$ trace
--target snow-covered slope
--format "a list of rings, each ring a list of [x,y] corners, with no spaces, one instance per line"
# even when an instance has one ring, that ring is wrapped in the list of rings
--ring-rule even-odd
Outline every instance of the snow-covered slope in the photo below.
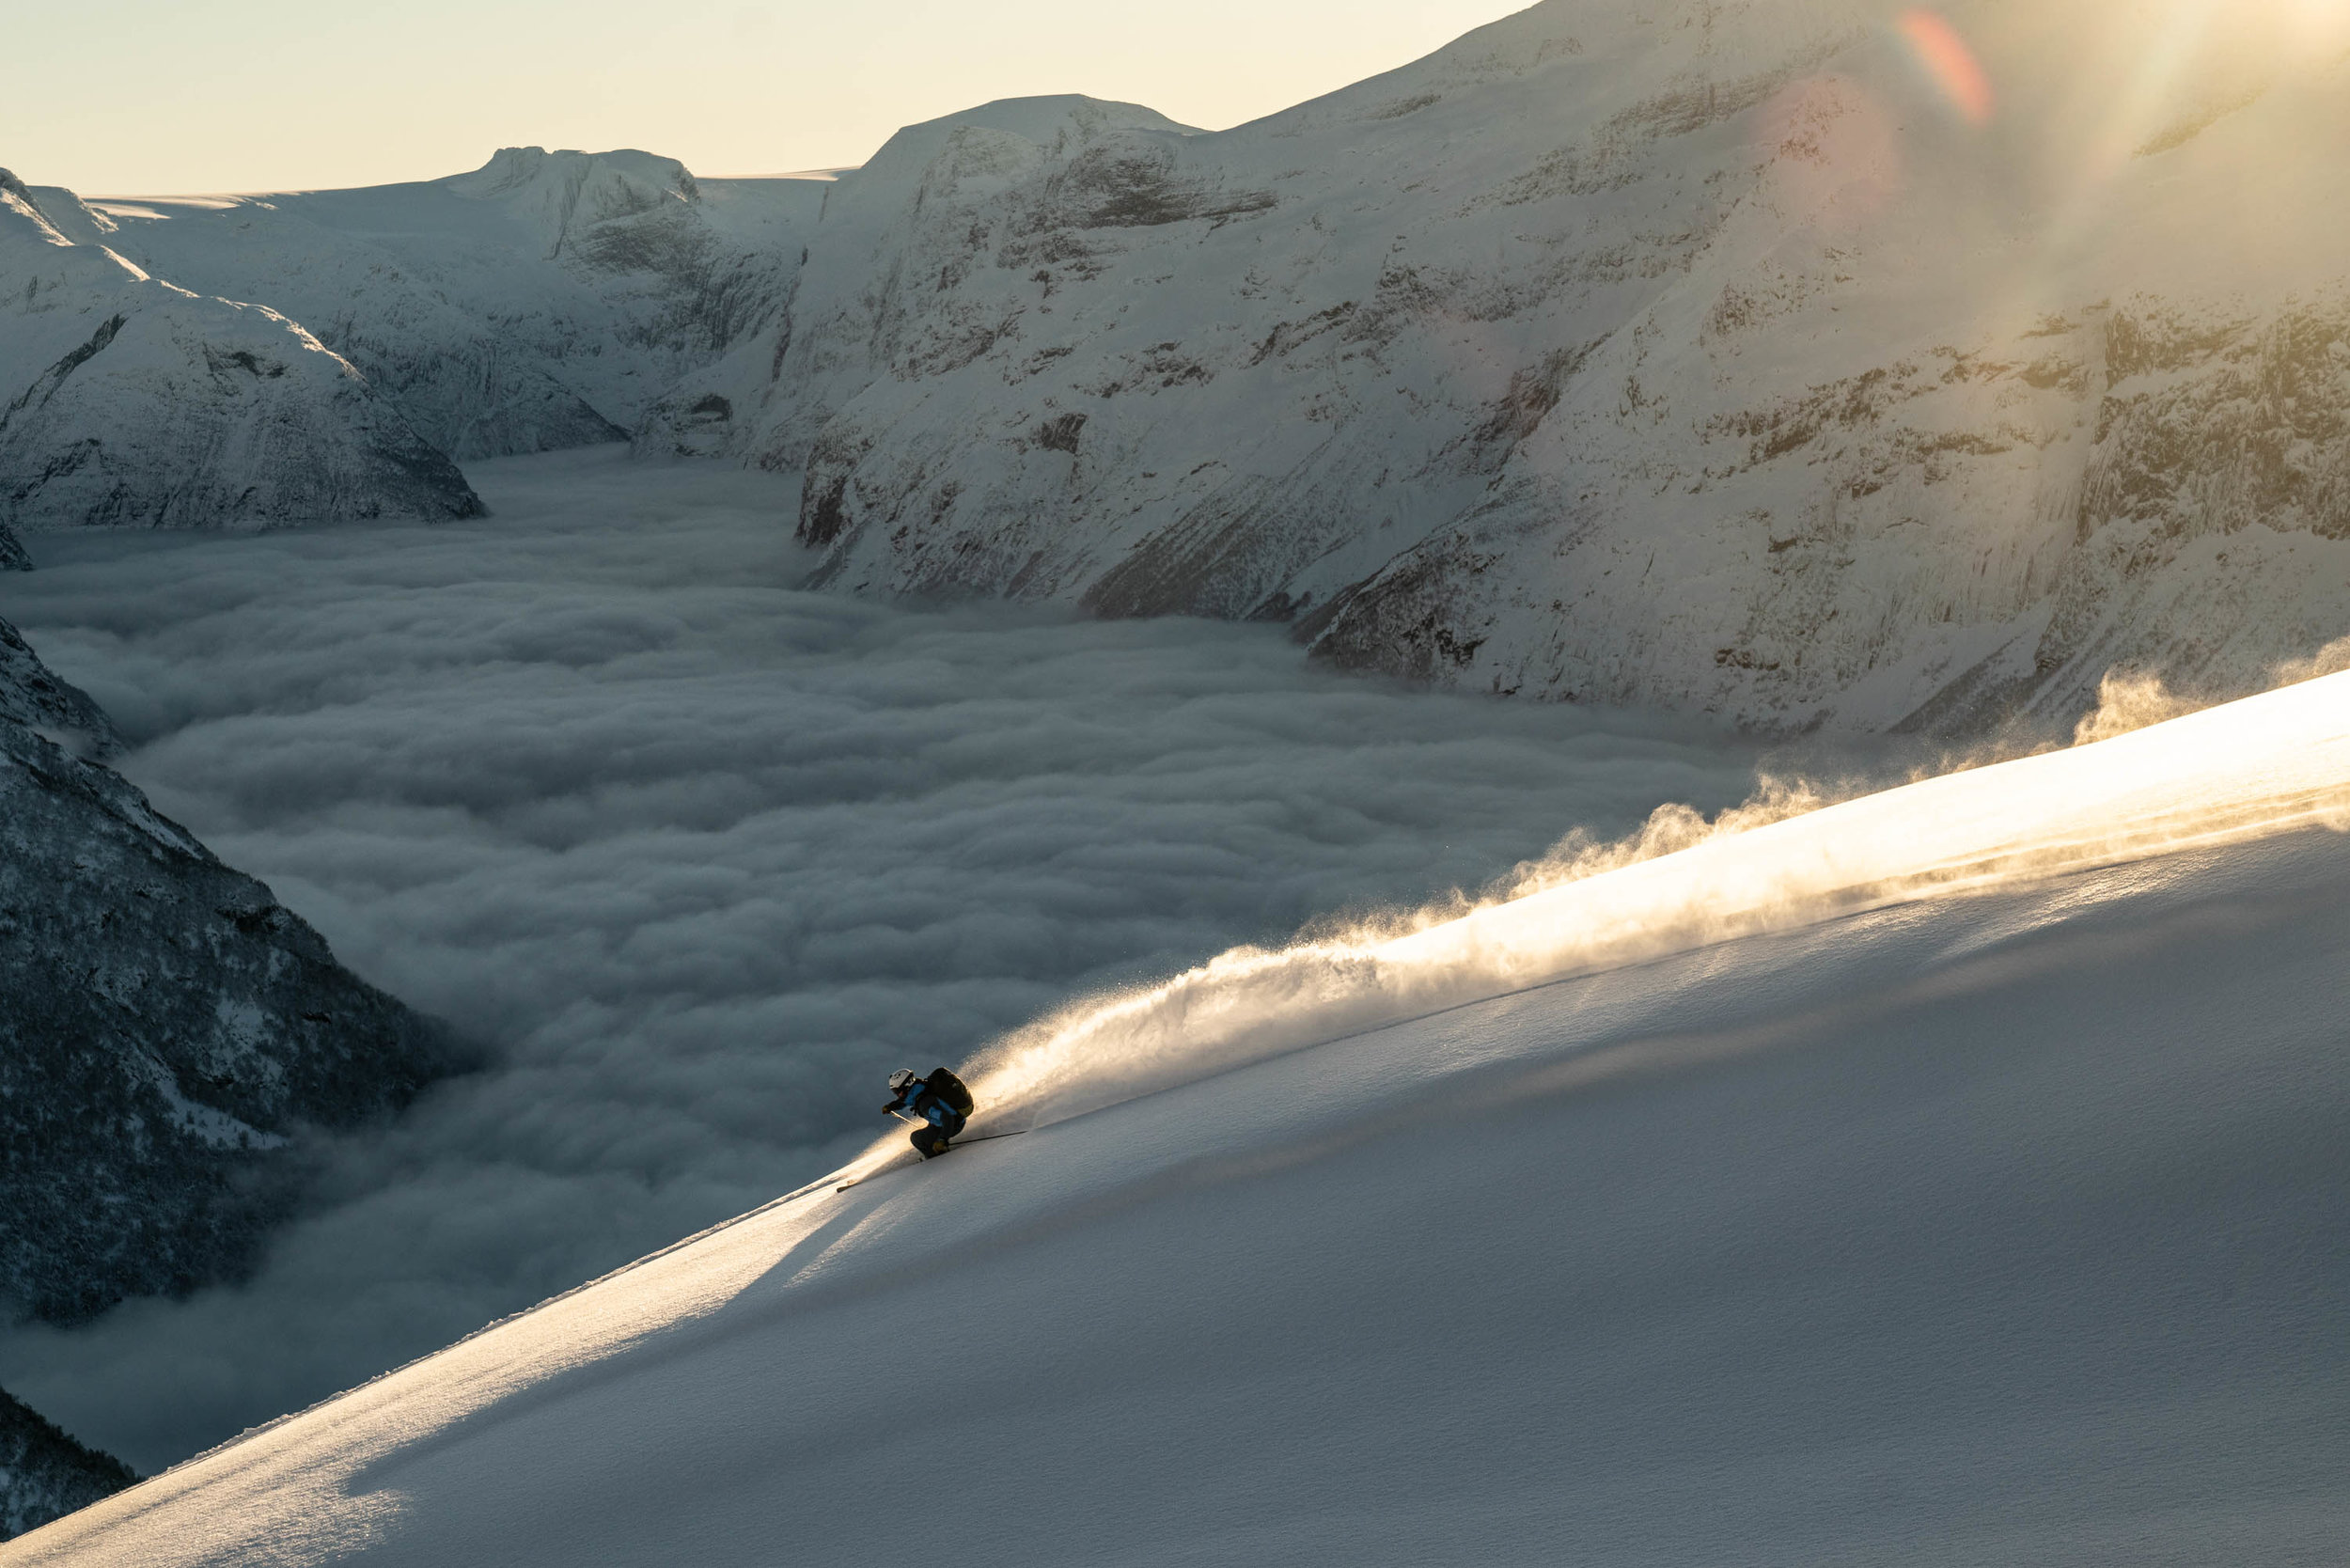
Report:
[[[807,298],[796,288],[788,312],[650,409],[635,436],[639,450],[707,457],[754,451],[770,467],[798,467],[816,431],[885,365],[899,365],[915,376],[956,368],[989,353],[1004,324],[1000,302],[958,295],[974,250],[989,242],[978,226],[937,257],[924,236],[1073,158],[1119,143],[1128,132],[1156,141],[1197,134],[1144,106],[1066,95],[998,102],[900,131],[861,168],[842,171],[806,227]]]
[[[460,473],[350,366],[292,321],[266,307],[205,297],[143,272],[112,249],[113,223],[60,190],[32,190],[0,170],[0,530],[28,531],[87,525],[214,527],[384,517],[439,519],[478,514],[481,506]],[[10,541],[0,537],[0,565],[12,563]]]
[[[137,1479],[120,1461],[83,1446],[0,1388],[0,1541],[4,1541],[122,1489]]]
[[[1163,989],[1073,1011],[973,1073],[995,1127],[1034,1130],[914,1168],[886,1138],[844,1192],[824,1182],[61,1521],[8,1549],[10,1564],[863,1562],[1078,1563],[2331,1563],[2350,1528],[2340,1329],[2350,1273],[2330,1234],[2350,1191],[2341,980],[2350,942],[2350,677],[2334,677],[2075,750],[1948,776],[1568,881],[1444,924],[1230,958]]]
[[[1068,99],[997,105],[909,131],[834,188],[788,320],[664,403],[640,438],[651,449],[721,450],[807,477],[798,527],[844,588],[1067,598],[1108,614],[1183,612],[1290,619],[1328,656],[1506,692],[1699,708],[1764,724],[1966,729],[2018,708],[2069,717],[2118,664],[2217,697],[2262,688],[2272,666],[2350,632],[2349,218],[2333,187],[2350,143],[2350,36],[2331,8],[2267,0],[2218,11],[2160,0],[1965,0],[1938,18],[1862,0],[1548,0],[1402,70],[1229,133],[1189,136],[1140,110]]]
[[[96,204],[118,230],[108,243],[145,267],[196,288],[265,303],[299,321],[384,390],[439,449],[461,460],[571,447],[621,438],[655,395],[782,315],[825,183],[791,178],[720,181],[708,192],[678,162],[634,150],[591,153],[506,148],[478,171],[443,180],[379,187],[228,197],[118,199]]]

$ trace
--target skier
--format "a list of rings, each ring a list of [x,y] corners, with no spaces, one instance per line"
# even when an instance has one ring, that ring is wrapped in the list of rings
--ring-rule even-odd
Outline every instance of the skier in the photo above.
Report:
[[[925,1079],[903,1068],[893,1073],[887,1081],[894,1098],[883,1107],[884,1113],[917,1122],[910,1137],[912,1144],[926,1159],[946,1152],[951,1138],[961,1134],[976,1105],[968,1090],[951,1071],[941,1066]]]

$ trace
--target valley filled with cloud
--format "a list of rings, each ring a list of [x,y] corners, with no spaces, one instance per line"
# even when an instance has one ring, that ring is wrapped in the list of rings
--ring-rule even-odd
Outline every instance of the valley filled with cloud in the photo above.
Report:
[[[1432,693],[1316,668],[1278,629],[1185,620],[1103,621],[982,604],[895,607],[793,590],[802,552],[773,525],[766,476],[634,463],[602,447],[469,469],[495,514],[487,522],[248,537],[122,536],[48,541],[41,571],[8,584],[6,605],[57,668],[105,705],[136,747],[120,765],[156,802],[321,930],[345,964],[479,1044],[486,1065],[433,1090],[398,1124],[321,1143],[307,1213],[273,1241],[253,1283],[124,1304],[87,1330],[21,1327],[0,1337],[0,1382],[86,1437],[151,1468],[348,1386],[805,1182],[885,1134],[880,1082],[891,1068],[955,1062],[1073,996],[1156,980],[1240,942],[1280,942],[1313,920],[1412,907],[1504,877],[1574,829],[1613,839],[1668,799],[1716,811],[1752,792],[1759,749],[1697,722]]]

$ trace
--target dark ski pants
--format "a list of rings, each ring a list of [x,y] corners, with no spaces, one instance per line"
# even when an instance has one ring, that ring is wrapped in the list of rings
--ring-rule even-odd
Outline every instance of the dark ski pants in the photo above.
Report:
[[[914,1129],[909,1137],[913,1145],[926,1159],[946,1152],[952,1137],[961,1135],[966,1124],[966,1119],[959,1114],[950,1114],[943,1123],[935,1125],[926,1123]]]

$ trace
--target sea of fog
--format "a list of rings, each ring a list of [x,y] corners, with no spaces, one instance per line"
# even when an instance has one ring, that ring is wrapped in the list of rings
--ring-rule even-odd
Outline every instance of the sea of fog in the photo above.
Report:
[[[1433,693],[1321,669],[1277,629],[1179,620],[1101,622],[1003,604],[895,606],[793,589],[808,563],[789,537],[796,490],[773,476],[633,463],[604,449],[476,466],[490,519],[433,527],[348,527],[240,537],[112,535],[35,541],[40,572],[0,582],[0,613],[114,715],[135,748],[119,765],[162,808],[323,931],[346,964],[478,1041],[489,1065],[434,1090],[398,1123],[333,1144],[308,1204],[245,1284],[123,1305],[86,1329],[0,1331],[0,1383],[82,1436],[149,1470],[374,1374],[838,1167],[874,1138],[888,1070],[957,1061],[1071,998],[1161,978],[1239,943],[1280,941],[1306,925],[1410,908],[1501,881],[1568,835],[1620,836],[1667,801],[1716,811],[1755,792],[1758,748],[1690,721]]]

